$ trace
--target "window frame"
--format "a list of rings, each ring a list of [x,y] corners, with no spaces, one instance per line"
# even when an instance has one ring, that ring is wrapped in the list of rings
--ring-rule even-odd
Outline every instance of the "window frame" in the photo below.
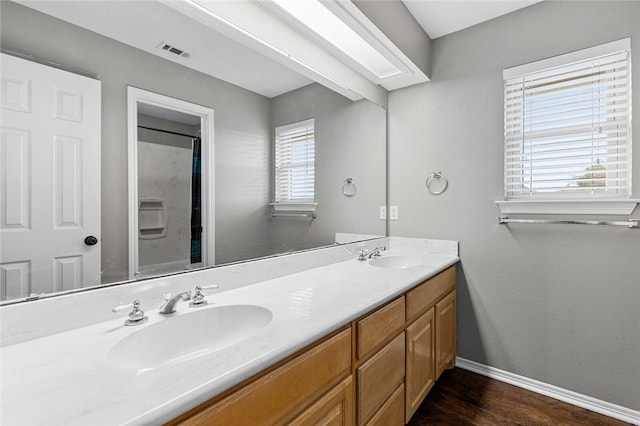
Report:
[[[315,177],[315,118],[308,119],[285,125],[274,127],[274,145],[273,156],[274,162],[272,179],[274,184],[273,202],[269,204],[273,207],[274,211],[301,212],[315,212],[317,204],[315,202],[316,198]],[[313,160],[311,163],[314,171],[313,178],[313,197],[297,198],[285,198],[283,199],[279,197],[279,168],[278,160],[279,146],[281,139],[279,135],[283,132],[304,128],[309,128],[310,126],[313,130]],[[303,167],[308,168],[308,164]]]
[[[504,189],[504,201],[495,201],[503,214],[513,213],[534,214],[631,214],[639,200],[632,200],[631,176],[632,170],[631,95],[631,48],[630,37],[597,46],[505,69],[503,73],[505,95],[503,104],[504,108],[504,143],[503,147],[504,161],[503,165]],[[535,196],[528,197],[522,193],[514,196],[509,193],[509,179],[513,179],[513,175],[509,175],[507,167],[514,164],[508,162],[508,140],[507,119],[513,116],[508,114],[507,105],[507,81],[532,74],[543,73],[554,68],[565,68],[577,63],[624,51],[628,51],[628,74],[627,91],[628,95],[626,124],[628,133],[626,145],[627,154],[625,171],[627,175],[625,195],[608,195],[598,194],[596,190],[589,193],[571,193],[561,194],[557,192],[539,193]],[[524,101],[520,111],[524,111]]]

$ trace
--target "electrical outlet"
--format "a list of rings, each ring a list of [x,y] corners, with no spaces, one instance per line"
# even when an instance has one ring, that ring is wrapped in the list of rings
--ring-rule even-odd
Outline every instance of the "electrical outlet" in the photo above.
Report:
[[[393,220],[397,220],[399,219],[398,210],[398,206],[390,206],[390,219]]]
[[[386,219],[386,206],[380,206],[379,211],[379,219],[384,220]]]

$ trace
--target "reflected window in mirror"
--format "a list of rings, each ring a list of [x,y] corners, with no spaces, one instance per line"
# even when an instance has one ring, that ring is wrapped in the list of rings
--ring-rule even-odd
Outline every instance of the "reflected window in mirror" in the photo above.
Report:
[[[315,199],[315,137],[314,133],[315,119],[311,119],[284,126],[277,127],[275,131],[275,203],[313,203]]]

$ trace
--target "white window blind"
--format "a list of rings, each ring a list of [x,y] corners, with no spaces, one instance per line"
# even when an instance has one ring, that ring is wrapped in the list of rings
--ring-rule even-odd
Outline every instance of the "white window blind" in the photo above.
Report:
[[[507,70],[504,74],[505,196],[507,200],[528,199],[574,199],[629,198],[631,194],[631,78],[630,43],[625,40]],[[590,52],[598,55],[576,60],[576,53],[583,57]]]
[[[276,128],[275,133],[275,203],[294,203],[313,202],[315,197],[315,157],[314,118],[301,122]]]

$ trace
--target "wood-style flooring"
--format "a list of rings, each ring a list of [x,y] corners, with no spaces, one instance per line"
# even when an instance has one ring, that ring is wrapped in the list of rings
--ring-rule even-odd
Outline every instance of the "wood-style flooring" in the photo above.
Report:
[[[409,426],[442,425],[464,426],[469,425],[525,425],[529,426],[548,425],[570,425],[607,426],[628,425],[627,423],[517,387],[458,368],[444,372],[408,424]]]

